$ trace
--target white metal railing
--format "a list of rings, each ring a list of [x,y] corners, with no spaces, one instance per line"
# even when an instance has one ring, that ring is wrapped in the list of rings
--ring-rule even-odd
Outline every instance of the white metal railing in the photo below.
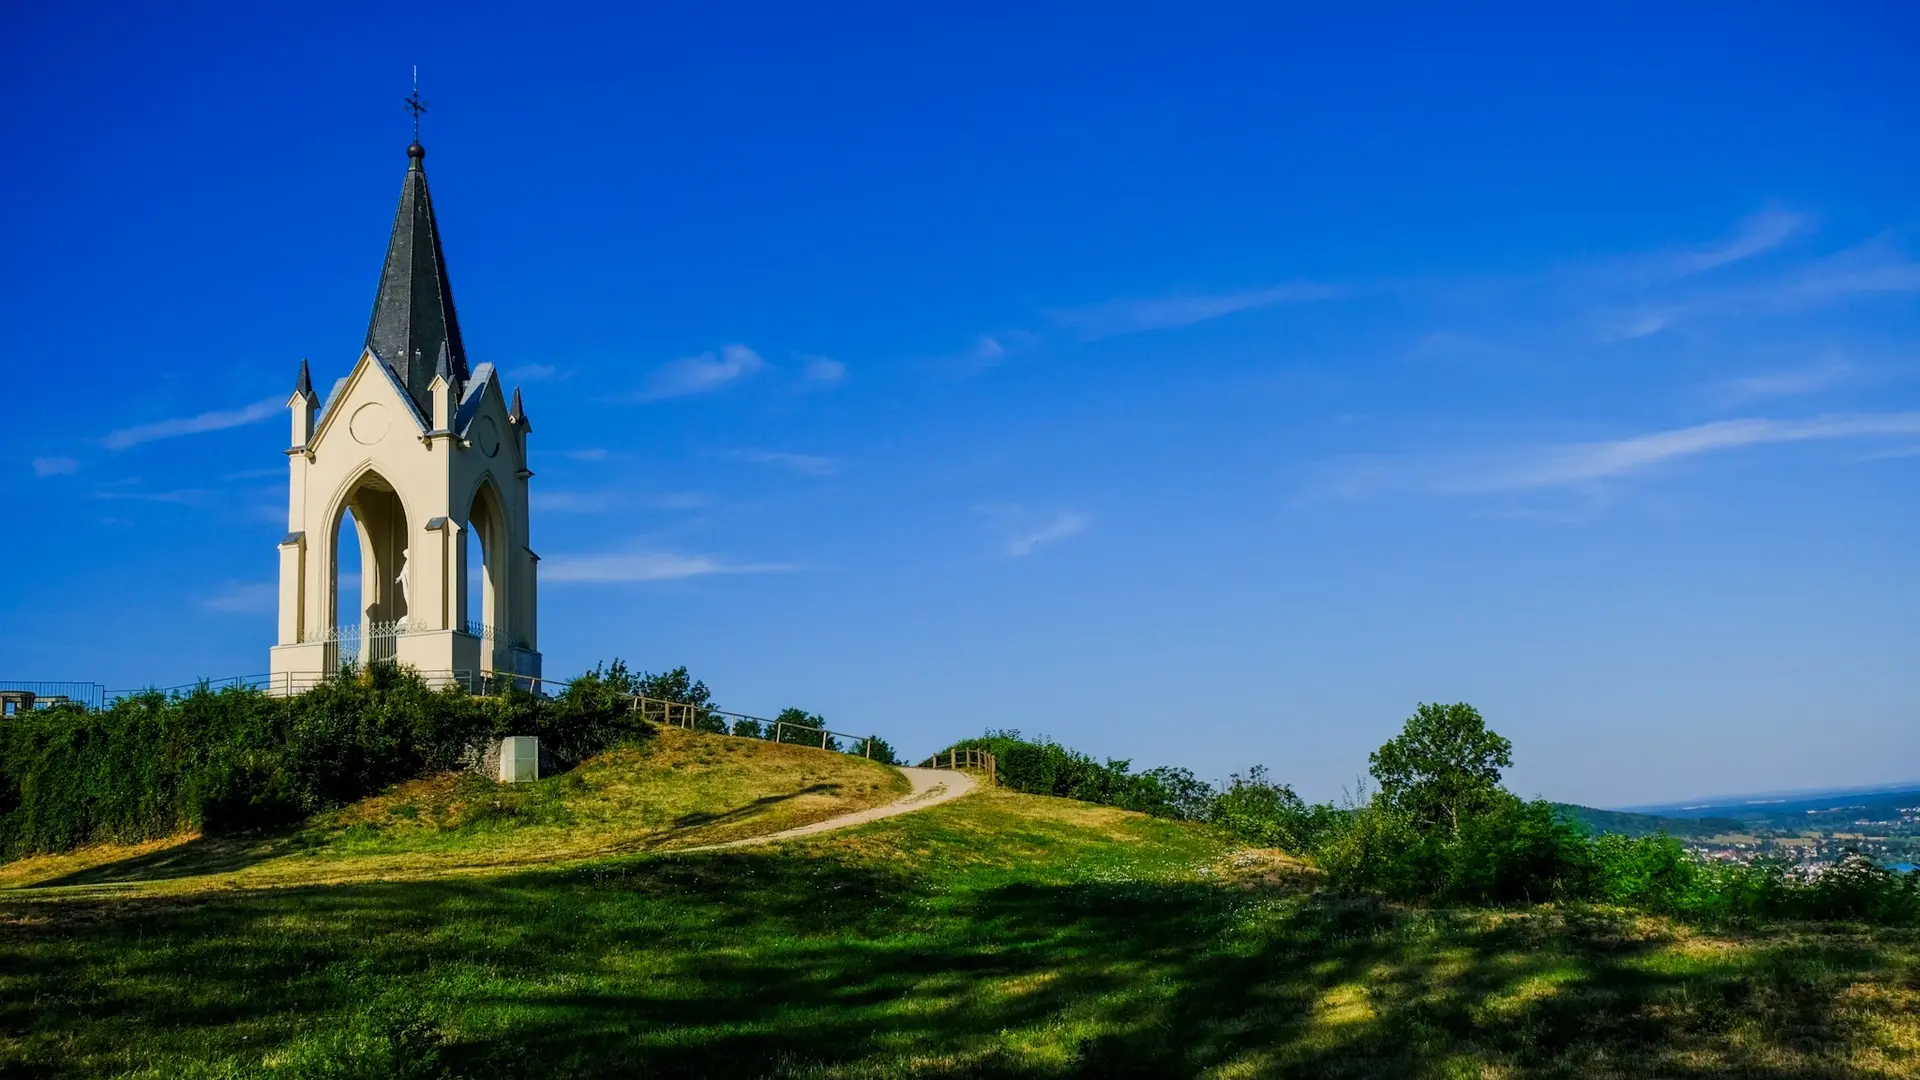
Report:
[[[301,643],[324,643],[337,645],[337,663],[352,661],[362,664],[393,660],[397,653],[397,637],[418,629],[406,619],[316,628],[301,634]]]

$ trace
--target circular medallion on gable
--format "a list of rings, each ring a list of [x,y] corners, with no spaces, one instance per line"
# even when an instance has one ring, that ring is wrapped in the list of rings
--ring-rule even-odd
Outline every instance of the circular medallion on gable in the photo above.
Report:
[[[364,445],[372,445],[382,440],[389,430],[389,421],[386,410],[380,403],[372,402],[363,405],[352,414],[349,423],[349,430],[354,440]]]
[[[500,447],[500,441],[496,425],[491,418],[482,416],[473,423],[473,443],[488,457],[495,457]]]

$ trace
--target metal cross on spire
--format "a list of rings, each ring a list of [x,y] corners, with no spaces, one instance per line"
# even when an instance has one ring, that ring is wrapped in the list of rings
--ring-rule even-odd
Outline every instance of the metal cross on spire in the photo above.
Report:
[[[421,114],[427,111],[427,102],[420,98],[418,91],[418,72],[417,65],[413,65],[413,85],[412,92],[405,102],[406,107],[410,110],[413,116],[413,128],[414,142],[419,143],[419,123]]]

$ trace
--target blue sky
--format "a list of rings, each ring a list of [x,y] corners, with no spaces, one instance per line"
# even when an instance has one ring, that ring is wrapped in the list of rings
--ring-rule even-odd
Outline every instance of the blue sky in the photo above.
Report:
[[[418,6],[12,10],[3,19],[0,316],[8,330],[0,664],[6,677],[163,684],[264,670],[284,501],[284,401],[303,355],[323,389],[358,355],[404,167],[408,67],[420,65],[430,174],[468,350],[523,385],[532,418],[543,652],[556,675],[617,655],[650,669],[688,663],[727,707],[763,714],[794,703],[917,752],[985,726],[1011,726],[1142,764],[1183,763],[1212,778],[1260,761],[1313,797],[1337,796],[1419,700],[1471,700],[1516,744],[1518,790],[1601,805],[1920,777],[1920,139],[1920,90],[1909,76],[1920,20],[1899,5],[1663,6],[1595,13],[1278,7],[565,10]]]

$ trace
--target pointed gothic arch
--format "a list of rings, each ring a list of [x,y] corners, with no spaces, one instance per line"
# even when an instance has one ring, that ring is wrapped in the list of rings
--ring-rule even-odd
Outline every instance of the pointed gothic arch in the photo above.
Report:
[[[469,632],[488,640],[500,638],[513,623],[513,600],[508,584],[511,575],[508,558],[511,529],[502,496],[490,472],[482,472],[465,500],[464,528],[477,544],[481,556],[478,566],[473,565],[470,553],[463,561],[462,595],[467,598],[466,622]],[[480,601],[477,611],[472,603],[473,598]]]

